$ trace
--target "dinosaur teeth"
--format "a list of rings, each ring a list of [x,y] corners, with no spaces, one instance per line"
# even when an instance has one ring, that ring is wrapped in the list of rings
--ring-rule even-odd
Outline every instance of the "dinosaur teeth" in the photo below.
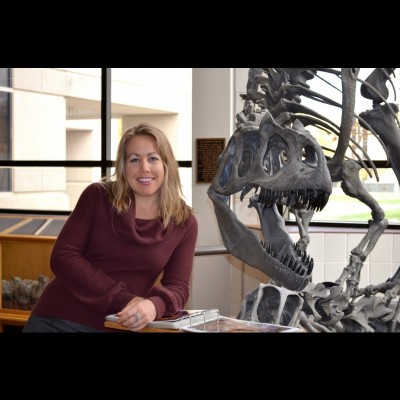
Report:
[[[302,251],[297,243],[293,243],[293,248],[296,254],[297,254],[297,258],[292,257],[290,254],[282,253],[281,254],[281,250],[273,249],[270,244],[266,242],[261,240],[260,243],[265,252],[275,259],[280,263],[293,272],[300,276],[311,275],[313,268],[314,260],[304,251]]]
[[[309,210],[321,211],[327,203],[330,195],[330,193],[314,189],[304,189],[304,188],[287,191],[274,190],[261,188],[258,201],[263,207],[271,207],[275,204],[282,203],[282,199],[286,199],[285,203],[289,206],[302,206]],[[242,200],[244,196],[252,187],[245,187],[242,192],[241,199]]]
[[[240,201],[242,202],[247,193],[248,193],[255,187],[252,185],[246,185],[242,190],[240,197]],[[256,189],[257,191],[257,186]]]

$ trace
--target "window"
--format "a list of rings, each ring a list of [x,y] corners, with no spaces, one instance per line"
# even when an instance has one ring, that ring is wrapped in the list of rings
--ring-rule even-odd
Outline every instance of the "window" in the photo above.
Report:
[[[363,150],[374,163],[377,168],[377,177],[371,168],[369,172],[364,168],[360,170],[360,177],[365,187],[372,197],[378,201],[390,223],[400,223],[399,197],[400,193],[398,181],[392,169],[387,166],[385,151],[377,139],[368,131],[360,126],[355,119],[351,138],[360,146],[359,150],[353,145],[354,153],[349,150],[345,153],[348,158],[357,160],[355,153],[363,160],[367,160]],[[340,222],[358,222],[366,223],[371,217],[371,209],[357,199],[349,197],[342,191],[340,182],[334,182],[332,194],[324,210],[314,213],[313,221],[325,222],[329,221]],[[308,82],[310,89],[329,97],[341,103],[341,87],[340,78],[328,73],[320,75],[324,80],[315,77]],[[310,99],[303,99],[302,104],[327,117],[340,127],[341,109],[314,101]],[[329,135],[323,130],[308,126],[306,129],[310,131],[325,148],[335,149],[337,145],[337,137],[331,134]],[[361,82],[357,84],[355,112],[357,115],[364,111],[372,109],[372,101],[361,96],[360,91]],[[400,94],[400,79],[393,76],[394,88],[387,84],[389,96],[387,100],[390,103],[397,103],[397,99]],[[372,68],[361,68],[358,77],[365,80],[373,70]],[[332,158],[333,152],[325,150],[325,155]],[[289,215],[289,219],[294,219],[293,215]]]
[[[87,185],[111,173],[120,136],[127,128],[140,121],[152,122],[169,134],[175,155],[184,169],[182,177],[185,194],[190,204],[191,198],[191,174],[184,173],[191,168],[191,105],[191,69],[119,69],[83,68],[14,68],[12,72],[13,82],[11,86],[11,70],[0,69],[0,114],[1,128],[0,135],[1,145],[0,152],[0,209],[4,212],[68,213],[73,209],[80,194]]]

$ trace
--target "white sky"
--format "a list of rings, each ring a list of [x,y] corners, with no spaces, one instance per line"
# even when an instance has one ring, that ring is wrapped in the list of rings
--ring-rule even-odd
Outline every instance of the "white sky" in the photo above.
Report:
[[[338,125],[340,125],[341,111],[339,108],[330,106],[302,97],[302,104],[314,109],[318,108],[318,112],[329,118]],[[333,99],[341,104],[341,93],[330,86],[317,77],[316,77],[311,80],[307,81],[311,89]],[[361,83],[358,83],[355,111],[358,114],[364,111],[372,108],[372,101],[368,99],[363,98],[360,93],[360,89]],[[397,97],[396,101],[394,99],[394,95],[393,90],[390,84],[388,84],[389,94],[388,102],[398,102],[399,101],[400,87],[400,81],[396,74],[393,82],[397,92]],[[341,84],[340,79],[332,74],[327,74],[325,73],[320,76],[328,80],[341,90]],[[374,69],[375,68],[361,68],[358,77],[365,80]],[[339,70],[341,68],[334,68]]]

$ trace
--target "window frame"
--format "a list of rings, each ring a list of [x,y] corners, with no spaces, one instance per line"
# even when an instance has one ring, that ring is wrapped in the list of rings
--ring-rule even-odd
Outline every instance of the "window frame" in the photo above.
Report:
[[[100,160],[73,160],[75,161],[64,160],[0,160],[0,167],[66,167],[82,167],[91,168],[96,167],[101,169],[101,178],[111,174],[111,170],[115,163],[112,159],[111,148],[111,83],[111,68],[101,68],[101,155]],[[68,215],[73,211],[54,210],[10,209],[2,208],[0,214],[22,214],[45,215]],[[178,161],[179,167],[188,168],[192,168],[192,161]]]

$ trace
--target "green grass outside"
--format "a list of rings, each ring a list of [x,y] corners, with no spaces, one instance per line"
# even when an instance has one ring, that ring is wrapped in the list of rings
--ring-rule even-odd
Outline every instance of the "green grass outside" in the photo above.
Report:
[[[320,221],[350,222],[367,222],[371,217],[371,211],[369,207],[359,201],[344,194],[332,194],[326,206],[323,211],[314,213],[313,221],[322,220]],[[385,217],[391,222],[400,222],[400,195],[396,193],[371,193],[371,194],[385,212]]]

